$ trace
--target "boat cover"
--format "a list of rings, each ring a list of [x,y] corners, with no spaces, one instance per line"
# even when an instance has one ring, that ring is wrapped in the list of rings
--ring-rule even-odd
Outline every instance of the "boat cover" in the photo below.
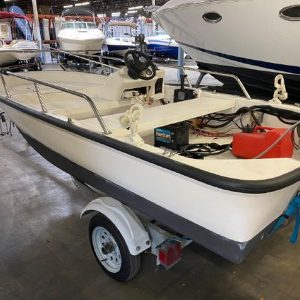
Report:
[[[15,18],[24,19],[28,21],[28,22],[32,22],[32,19],[28,18],[27,16],[16,13],[1,11],[0,12],[0,19]]]

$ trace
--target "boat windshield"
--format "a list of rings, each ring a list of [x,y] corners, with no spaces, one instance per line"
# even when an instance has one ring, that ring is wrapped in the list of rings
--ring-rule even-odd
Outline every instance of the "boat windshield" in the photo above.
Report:
[[[96,28],[96,24],[91,22],[66,22],[62,24],[62,29],[88,29],[86,28],[91,29]]]
[[[97,27],[95,23],[89,22],[87,23],[86,23],[88,28],[96,28]]]
[[[86,29],[87,27],[86,23],[82,22],[75,22],[75,28],[78,29]]]
[[[62,29],[73,29],[75,27],[73,22],[67,22],[62,24]]]

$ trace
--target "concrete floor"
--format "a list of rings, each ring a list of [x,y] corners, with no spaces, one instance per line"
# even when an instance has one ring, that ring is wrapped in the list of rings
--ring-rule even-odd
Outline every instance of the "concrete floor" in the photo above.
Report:
[[[287,241],[293,227],[289,226],[268,240],[261,242],[243,264],[235,266],[198,245],[192,245],[185,249],[182,262],[167,271],[156,268],[154,257],[144,255],[141,272],[132,282],[125,284],[118,283],[107,277],[97,264],[89,247],[87,231],[88,220],[80,220],[79,215],[82,208],[89,201],[75,188],[69,175],[54,167],[35,152],[23,139],[15,128],[13,137],[0,137],[0,264],[0,299],[31,299],[143,299],[147,300],[162,299],[256,299],[287,300],[300,299],[300,244],[293,246]]]

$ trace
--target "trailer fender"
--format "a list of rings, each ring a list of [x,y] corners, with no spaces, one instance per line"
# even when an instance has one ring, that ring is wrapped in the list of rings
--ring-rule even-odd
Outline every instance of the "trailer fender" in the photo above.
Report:
[[[128,249],[132,255],[138,255],[151,246],[150,238],[148,233],[139,219],[133,211],[129,208],[125,206],[120,202],[110,197],[101,197],[92,201],[82,210],[80,218],[88,214],[98,212],[102,214],[108,218],[118,229],[123,237],[127,245]]]

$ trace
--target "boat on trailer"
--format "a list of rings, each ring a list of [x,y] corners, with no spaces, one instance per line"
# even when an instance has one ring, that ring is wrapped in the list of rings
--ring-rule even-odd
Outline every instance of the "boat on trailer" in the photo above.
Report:
[[[298,35],[300,16],[300,2],[289,0],[274,0],[264,1],[256,0],[252,1],[246,0],[231,1],[201,0],[196,1],[176,0],[171,0],[155,12],[155,19],[183,48],[198,64],[200,69],[234,74],[238,76],[252,95],[267,99],[273,96],[273,78],[279,73],[284,75],[290,102],[300,102],[300,91],[299,87],[300,77],[300,68]],[[232,80],[216,76],[224,85],[223,89],[229,91],[236,91],[237,87]]]
[[[96,211],[101,213],[92,218],[90,229],[90,240],[99,263],[109,275],[118,280],[129,280],[135,275],[139,265],[138,256],[147,249],[156,250],[151,246],[152,230],[146,231],[136,214],[148,219],[150,225],[155,223],[182,238],[188,238],[235,263],[242,262],[256,243],[269,235],[291,207],[299,206],[293,213],[299,212],[300,166],[299,137],[300,108],[293,105],[281,104],[278,98],[270,102],[252,99],[244,88],[245,97],[213,93],[184,86],[180,88],[164,84],[164,69],[155,67],[148,56],[138,51],[129,51],[125,57],[126,66],[107,76],[86,73],[57,71],[29,72],[25,75],[7,72],[2,77],[0,106],[15,123],[26,140],[41,155],[91,189],[102,191],[113,198],[104,198],[93,201],[83,211],[83,215]],[[114,231],[114,225],[122,229]],[[250,155],[246,150],[255,151]]]

